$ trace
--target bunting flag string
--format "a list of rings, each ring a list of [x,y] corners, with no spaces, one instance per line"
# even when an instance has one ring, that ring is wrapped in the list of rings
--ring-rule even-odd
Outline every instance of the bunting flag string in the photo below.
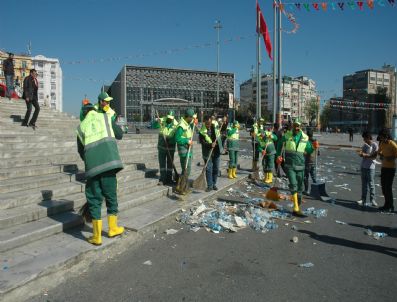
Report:
[[[348,106],[340,105],[330,105],[331,108],[342,109],[349,109],[366,110],[376,111],[383,110],[388,110],[388,108],[377,108],[361,107]]]
[[[284,10],[283,9],[283,13],[293,25],[294,27],[291,31],[283,30],[285,32],[289,34],[295,34],[299,28],[300,26],[296,21],[296,20],[293,14]]]
[[[373,10],[375,6],[382,7],[386,7],[386,1],[391,7],[395,8],[396,0],[364,0],[362,1],[352,1],[312,2],[306,2],[304,3],[300,2],[282,3],[278,3],[274,2],[274,6],[278,7],[283,13],[287,8],[291,11],[296,10],[296,11],[317,12],[321,10],[325,12],[330,10],[334,11],[338,10],[342,11],[351,10],[355,10],[357,7],[359,11],[363,11],[365,7],[370,8],[368,9]]]
[[[357,101],[345,100],[341,99],[339,100],[331,99],[329,103],[330,103],[330,105],[335,107],[350,108],[358,109],[371,110],[386,110],[390,107],[390,103],[373,103],[362,101]]]

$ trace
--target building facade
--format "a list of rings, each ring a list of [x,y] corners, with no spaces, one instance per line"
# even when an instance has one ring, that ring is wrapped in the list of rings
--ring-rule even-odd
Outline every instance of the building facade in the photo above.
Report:
[[[152,120],[158,115],[164,115],[169,110],[174,110],[177,117],[181,116],[186,108],[193,107],[198,114],[200,118],[205,114],[223,114],[227,113],[229,106],[229,99],[230,95],[234,96],[234,73],[219,73],[219,101],[217,101],[217,82],[218,78],[216,72],[180,69],[153,67],[130,66],[126,65],[122,69],[113,82],[108,90],[113,99],[111,106],[116,110],[117,114],[125,116],[128,122],[143,122]]]
[[[313,80],[303,76],[293,78],[288,76],[284,76],[281,84],[280,109],[283,121],[288,121],[299,117],[303,122],[307,123],[310,121],[305,109],[308,102],[312,100],[319,102],[319,96],[316,91],[316,85]],[[261,78],[261,101],[262,115],[266,115],[267,119],[271,121],[273,114],[273,76],[270,74],[264,74]],[[256,100],[256,78],[246,81],[240,85],[240,106],[243,108],[255,108]]]
[[[59,111],[63,111],[63,91],[62,70],[60,66],[59,60],[54,58],[48,58],[42,55],[38,55],[33,57],[32,56],[33,68],[37,70],[38,76],[39,87],[38,94],[39,104],[46,106]]]
[[[331,108],[330,124],[339,128],[343,131],[350,127],[357,131],[361,131],[366,128],[373,133],[378,132],[381,128],[386,127],[391,128],[392,124],[393,114],[396,114],[396,71],[394,66],[386,65],[379,69],[369,69],[355,72],[354,74],[347,75],[343,77],[343,98],[335,98],[330,100]]]

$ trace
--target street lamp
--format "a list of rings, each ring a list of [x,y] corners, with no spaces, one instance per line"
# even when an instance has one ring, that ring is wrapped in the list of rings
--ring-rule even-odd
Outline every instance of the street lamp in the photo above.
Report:
[[[217,103],[219,103],[219,71],[220,53],[220,43],[219,38],[220,34],[220,30],[222,27],[220,21],[221,20],[216,20],[215,23],[214,29],[218,30],[217,31]]]

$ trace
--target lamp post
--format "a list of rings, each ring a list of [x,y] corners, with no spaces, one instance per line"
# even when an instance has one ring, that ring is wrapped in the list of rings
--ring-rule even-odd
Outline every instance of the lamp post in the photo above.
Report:
[[[216,98],[218,104],[219,102],[219,72],[220,54],[220,40],[219,42],[220,34],[220,29],[222,28],[221,24],[219,20],[216,20],[215,23],[214,29],[218,30],[217,31],[217,93]]]

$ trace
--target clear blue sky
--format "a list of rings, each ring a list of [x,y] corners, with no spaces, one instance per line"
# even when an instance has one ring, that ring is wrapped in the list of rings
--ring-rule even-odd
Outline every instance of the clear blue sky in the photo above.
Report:
[[[26,46],[31,40],[33,56],[40,54],[61,59],[63,73],[64,111],[76,114],[85,95],[95,101],[103,83],[109,84],[116,76],[124,64],[208,70],[216,71],[216,32],[213,28],[215,20],[220,20],[223,26],[221,33],[221,54],[220,71],[236,73],[237,85],[248,79],[256,59],[255,24],[255,0],[67,0],[38,0],[34,1],[12,0],[2,4],[0,35],[0,49],[17,53],[26,52]],[[300,27],[297,34],[283,34],[283,74],[294,76],[305,75],[315,80],[322,99],[342,94],[342,75],[369,68],[380,68],[384,63],[397,65],[397,7],[392,7],[386,0],[384,8],[375,3],[374,9],[370,10],[364,2],[364,11],[352,10],[347,7],[342,11],[338,10],[316,11],[311,6],[311,12],[292,10]],[[271,32],[273,28],[272,0],[258,0]],[[262,72],[271,72],[271,62],[263,51]],[[284,16],[283,23],[287,30],[293,27]],[[193,45],[203,45],[207,47],[194,48]],[[105,58],[105,62],[91,62]],[[79,64],[69,64],[75,61],[83,61]],[[238,35],[245,38],[237,40]],[[232,38],[231,42],[224,41]]]

